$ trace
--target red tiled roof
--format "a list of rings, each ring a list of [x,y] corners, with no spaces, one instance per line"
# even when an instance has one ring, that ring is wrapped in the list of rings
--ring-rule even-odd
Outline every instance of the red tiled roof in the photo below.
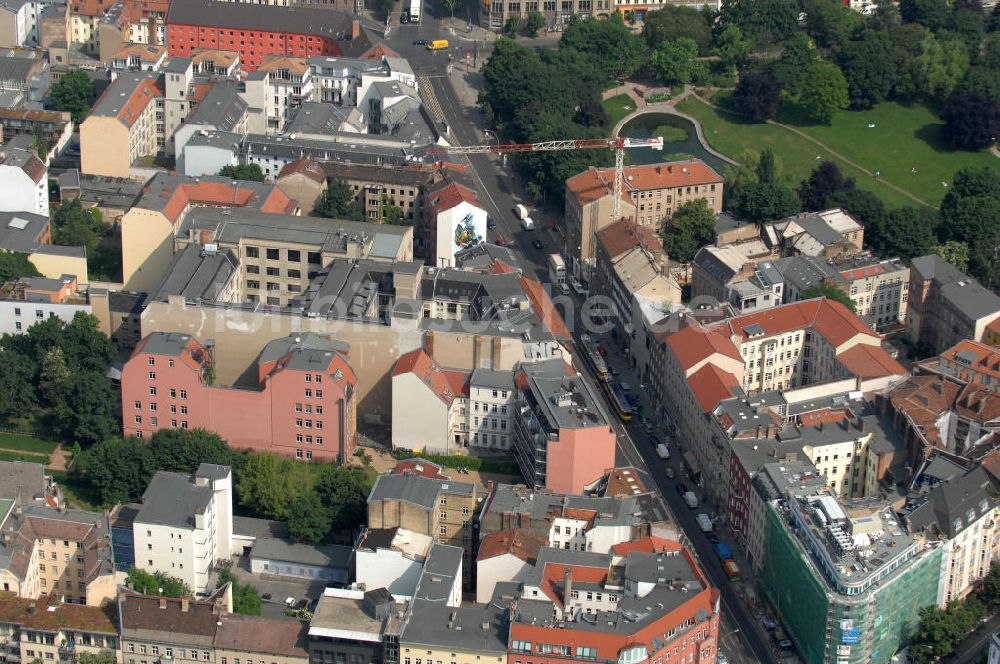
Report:
[[[994,450],[982,459],[981,464],[983,468],[993,476],[995,480],[1000,480],[1000,450]]]
[[[651,228],[637,224],[629,219],[624,219],[600,230],[596,234],[599,242],[603,245],[608,255],[613,258],[636,248],[640,247],[655,255],[661,255],[665,257],[666,253],[658,236]]]
[[[443,188],[433,192],[428,195],[429,205],[431,212],[435,215],[452,208],[464,202],[477,207],[481,207],[474,191],[458,183],[451,183]]]
[[[440,399],[450,407],[456,396],[468,396],[470,373],[463,371],[442,368],[437,362],[421,349],[417,349],[400,357],[395,366],[392,375],[397,376],[407,373],[413,373]]]
[[[891,375],[903,375],[907,373],[905,368],[880,347],[859,343],[838,355],[837,360],[853,375],[863,379]]]
[[[984,374],[1000,381],[1000,348],[970,340],[963,340],[943,352],[939,357],[950,362],[953,367],[968,366],[967,370],[960,372],[962,380],[970,380],[970,373]],[[961,353],[964,357],[975,356],[974,361],[959,361],[956,356]],[[990,327],[999,322],[998,318]]]
[[[558,606],[562,608],[564,604],[562,594],[565,571],[567,567],[571,567],[573,582],[593,583],[602,585],[606,582],[608,574],[607,569],[603,567],[587,567],[579,565],[570,566],[550,563],[545,565],[541,586],[542,592]]]
[[[590,167],[589,169],[567,180],[566,185],[567,190],[574,195],[578,203],[582,206],[611,194],[614,180],[613,173],[601,171],[594,167]],[[631,205],[635,205],[624,189],[621,198]]]
[[[399,461],[393,468],[391,472],[396,475],[414,475],[432,479],[447,480],[451,478],[443,474],[443,467],[435,463],[418,457]]]
[[[482,561],[502,555],[509,554],[531,564],[535,563],[540,549],[548,545],[547,540],[543,538],[521,530],[514,531],[507,530],[490,533],[481,540],[477,557],[477,561]]]
[[[1000,318],[997,318],[986,326],[986,330],[993,333],[995,335],[1000,336]]]
[[[764,329],[765,337],[809,327],[822,335],[832,345],[836,347],[860,334],[876,336],[862,321],[840,303],[823,297],[784,305],[730,319],[717,327],[728,325],[733,334],[740,336],[745,340],[751,338],[745,329],[752,325],[758,325]]]
[[[308,157],[303,157],[298,160],[286,164],[280,171],[278,175],[278,179],[284,178],[296,173],[300,173],[306,177],[321,185],[326,182],[326,174],[322,167],[315,161]]]
[[[188,205],[218,206],[225,207],[245,207],[257,201],[254,190],[242,188],[237,183],[235,187],[227,182],[209,181],[182,183],[173,190],[166,189],[164,193],[169,196],[169,200],[163,205],[163,214],[174,223]],[[277,187],[272,187],[260,210],[265,213],[288,214],[293,213],[298,204]]]
[[[744,361],[738,350],[730,340],[717,332],[708,330],[696,325],[691,325],[667,337],[666,342],[677,359],[686,370],[717,353],[721,354],[741,362]]]
[[[626,556],[631,552],[646,553],[673,552],[682,550],[682,545],[676,541],[654,536],[649,536],[636,540],[620,543],[612,546],[612,550],[615,555]]]
[[[656,164],[631,166],[624,169],[624,179],[623,195],[631,204],[633,200],[627,195],[627,191],[644,191],[695,185],[718,184],[723,182],[723,178],[701,160],[690,160]],[[595,200],[609,193],[613,187],[614,170],[610,168],[600,169],[592,167],[586,171],[566,181],[566,185],[581,204]]]
[[[568,340],[572,337],[561,316],[555,307],[550,297],[540,282],[529,278],[521,274],[520,279],[521,287],[529,299],[535,312],[546,327],[557,339]]]
[[[739,388],[739,380],[731,374],[720,369],[709,362],[689,377],[688,382],[690,388],[696,397],[703,411],[708,412],[713,411],[720,401],[734,396]]]
[[[805,413],[800,417],[803,427],[816,427],[822,424],[827,424],[839,422],[847,418],[850,414],[848,410],[844,409],[835,409],[825,408],[815,411]]]
[[[132,95],[124,105],[116,117],[125,124],[130,127],[136,122],[142,113],[153,100],[158,97],[163,97],[164,93],[155,81],[149,80],[143,80],[135,89]]]

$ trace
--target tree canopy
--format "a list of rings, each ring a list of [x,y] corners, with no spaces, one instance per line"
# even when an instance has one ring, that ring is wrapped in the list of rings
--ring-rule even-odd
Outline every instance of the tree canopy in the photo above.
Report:
[[[741,76],[738,84],[732,96],[733,102],[737,110],[756,122],[763,122],[774,117],[778,111],[781,99],[781,85],[773,73],[766,72],[749,72]]]
[[[325,217],[348,220],[359,221],[363,220],[363,213],[357,201],[357,197],[345,180],[338,178],[334,178],[329,181],[327,190],[326,190],[315,207],[316,212]]]
[[[722,25],[736,25],[757,48],[767,48],[782,43],[797,31],[799,10],[798,3],[791,0],[723,0],[720,15]]]
[[[69,69],[50,89],[49,97],[51,107],[56,110],[70,113],[74,123],[80,124],[89,112],[96,97],[96,88],[94,83],[83,69]]]
[[[220,588],[227,583],[231,583],[233,613],[245,615],[261,616],[262,601],[256,587],[249,583],[243,583],[238,580],[231,570],[226,569],[219,571],[216,588]]]
[[[831,197],[841,192],[852,192],[855,188],[855,183],[853,179],[845,176],[835,162],[828,160],[824,160],[811,172],[809,177],[800,184],[798,192],[803,209],[811,211],[819,211],[831,207],[830,203]]]
[[[28,254],[19,252],[14,252],[0,251],[0,284],[9,281],[25,277],[41,276],[35,266],[29,260]]]
[[[559,44],[560,50],[571,49],[587,56],[606,84],[610,84],[620,77],[630,76],[640,70],[645,61],[645,46],[641,38],[633,33],[623,22],[620,14],[615,12],[605,21],[580,21],[572,23],[565,29]]]
[[[839,68],[832,63],[817,61],[812,64],[801,86],[799,101],[809,118],[818,123],[829,124],[837,112],[847,108],[850,103],[847,81]]]
[[[799,295],[800,299],[804,300],[813,298],[822,297],[841,303],[853,313],[857,313],[856,306],[847,293],[843,289],[836,285],[831,283],[819,283],[803,291]]]
[[[716,214],[708,205],[706,200],[699,198],[685,203],[679,206],[667,224],[662,236],[664,248],[671,259],[684,263],[690,262],[701,247],[711,243],[715,236]]]
[[[155,595],[167,597],[188,597],[192,595],[191,590],[182,580],[160,571],[151,573],[132,566],[127,572],[126,583],[137,592],[148,595]]]
[[[663,5],[661,9],[649,12],[643,27],[642,34],[649,48],[653,50],[657,49],[662,43],[675,40],[683,37],[691,39],[696,43],[700,54],[707,54],[711,48],[712,42],[711,26],[705,13],[691,7],[676,5]]]
[[[262,182],[264,181],[264,174],[261,168],[258,164],[241,164],[237,165],[228,165],[223,167],[218,173],[218,175],[228,177],[236,180]]]

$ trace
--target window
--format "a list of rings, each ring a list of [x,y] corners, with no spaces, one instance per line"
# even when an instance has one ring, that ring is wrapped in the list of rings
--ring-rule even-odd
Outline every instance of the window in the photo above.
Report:
[[[297,262],[295,263],[301,262],[301,252],[298,250],[287,250],[287,261],[290,262]]]
[[[141,409],[141,402],[139,401],[134,401],[134,409]]]
[[[181,389],[180,392],[180,398],[182,399],[186,399],[187,397],[187,392],[185,389]]]
[[[268,267],[267,266],[266,271],[267,276],[280,276],[280,272],[279,268],[275,267]]]
[[[149,357],[148,358],[148,365],[151,366],[155,366],[155,358],[151,356]]]
[[[279,249],[269,248],[266,251],[266,256],[268,260],[279,260]]]
[[[150,380],[155,380],[156,376],[155,372],[152,372],[152,371],[148,373],[148,376]]]
[[[142,416],[140,415],[136,415],[134,419],[136,424],[141,424],[142,422]]]
[[[255,246],[246,246],[246,256],[249,258],[259,258],[259,248]]]

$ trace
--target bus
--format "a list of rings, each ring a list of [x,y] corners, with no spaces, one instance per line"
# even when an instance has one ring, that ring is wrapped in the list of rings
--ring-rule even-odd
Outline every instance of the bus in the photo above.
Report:
[[[566,269],[564,260],[561,255],[557,253],[549,254],[548,263],[550,281],[554,284],[566,283]]]
[[[619,418],[623,421],[630,421],[635,414],[635,410],[618,384],[611,381],[605,380],[603,384],[612,406]]]
[[[606,363],[604,359],[599,352],[597,346],[589,335],[582,334],[578,345],[582,359],[586,365],[590,368],[598,379],[602,381],[607,380],[608,371]]]
[[[414,23],[419,22],[420,18],[421,0],[410,0],[409,5],[409,21]]]

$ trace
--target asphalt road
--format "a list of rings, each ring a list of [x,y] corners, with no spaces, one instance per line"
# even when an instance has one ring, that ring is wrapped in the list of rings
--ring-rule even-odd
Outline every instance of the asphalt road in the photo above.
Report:
[[[737,664],[776,661],[762,629],[737,594],[712,549],[712,544],[697,526],[694,510],[689,509],[663,472],[663,465],[636,419],[628,429],[615,418],[612,423],[618,435],[618,462],[654,470],[651,474],[699,558],[706,575],[721,592],[723,617],[720,633],[720,648]],[[424,2],[425,18],[420,24],[399,25],[397,16],[393,16],[388,42],[391,47],[409,60],[417,76],[432,89],[424,91],[448,123],[451,143],[457,145],[479,145],[495,140],[495,136],[484,134],[482,113],[474,104],[473,90],[463,89],[457,92],[448,73],[449,61],[445,53],[429,51],[411,42],[420,39],[448,38],[454,54],[454,64],[458,67],[464,49],[474,48],[482,59],[489,56],[490,42],[473,39],[477,33],[449,32],[428,13],[435,9]],[[525,271],[546,282],[548,254],[561,251],[559,236],[545,229],[551,220],[560,221],[562,216],[533,209],[517,175],[503,166],[500,156],[476,154],[450,159],[467,165],[483,204],[497,225],[490,239],[500,236],[517,254]],[[575,337],[584,331],[580,319],[581,299],[556,298]],[[540,229],[532,232],[522,231],[512,211],[517,202],[527,205]],[[638,388],[639,383],[620,359],[623,380]],[[594,378],[587,375],[594,392],[605,399]],[[544,243],[541,251],[531,245],[536,237]],[[614,419],[613,411],[605,401],[604,406]]]

